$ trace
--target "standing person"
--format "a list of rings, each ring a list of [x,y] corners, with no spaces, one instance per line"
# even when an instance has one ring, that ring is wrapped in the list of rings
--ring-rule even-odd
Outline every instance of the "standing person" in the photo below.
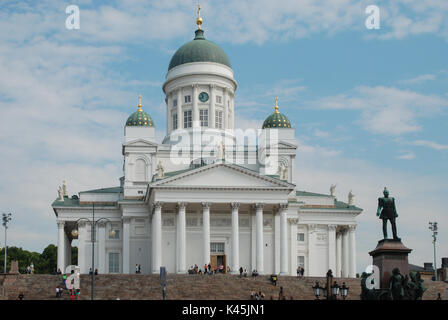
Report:
[[[247,270],[248,269],[244,268],[244,277],[247,277]]]
[[[241,266],[239,269],[240,277],[242,277],[243,273],[243,269]]]
[[[297,276],[299,279],[301,272],[301,266],[298,266],[297,269],[296,274],[297,272]]]
[[[98,275],[98,269],[95,269],[94,275]]]
[[[33,274],[34,274],[34,265],[35,264],[31,263],[30,268],[30,273]]]
[[[207,272],[207,267],[208,267],[206,263],[204,266],[204,274],[208,273]]]
[[[56,298],[59,298],[60,296],[60,290],[58,285],[56,288]]]
[[[138,264],[138,273],[141,274],[141,264]]]
[[[214,268],[214,274],[218,273],[217,272],[217,265],[215,265]]]
[[[138,274],[138,264],[136,264],[135,269],[135,273]]]
[[[208,269],[211,273],[212,270],[212,267],[210,261],[208,265]]]
[[[303,277],[305,272],[305,270],[302,266],[301,268],[301,277]]]
[[[24,294],[22,293],[21,292],[18,296],[18,300],[23,300],[24,298]]]

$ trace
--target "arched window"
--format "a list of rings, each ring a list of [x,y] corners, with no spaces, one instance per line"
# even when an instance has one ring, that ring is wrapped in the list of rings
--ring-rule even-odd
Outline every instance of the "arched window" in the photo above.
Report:
[[[140,159],[139,158],[136,162],[135,167],[135,181],[146,181],[146,163],[144,160]]]

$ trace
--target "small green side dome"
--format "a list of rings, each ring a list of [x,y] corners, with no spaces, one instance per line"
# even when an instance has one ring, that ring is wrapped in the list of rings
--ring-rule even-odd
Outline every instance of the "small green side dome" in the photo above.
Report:
[[[154,124],[152,119],[149,114],[148,114],[142,110],[141,99],[141,95],[139,95],[139,101],[138,110],[130,115],[127,120],[126,122],[126,126],[139,126],[154,127]]]
[[[168,71],[177,66],[188,63],[195,62],[213,62],[225,65],[231,68],[231,64],[229,59],[225,52],[217,45],[213,42],[206,40],[204,36],[204,31],[201,29],[197,29],[195,32],[196,36],[193,40],[185,44],[176,51],[171,60],[169,66]]]
[[[274,113],[267,118],[266,119],[263,124],[263,129],[268,128],[291,128],[290,122],[288,118],[284,115],[280,113]]]
[[[275,109],[274,113],[267,117],[263,124],[262,129],[269,128],[291,128],[291,125],[289,119],[278,111],[278,99],[276,96],[276,102]]]

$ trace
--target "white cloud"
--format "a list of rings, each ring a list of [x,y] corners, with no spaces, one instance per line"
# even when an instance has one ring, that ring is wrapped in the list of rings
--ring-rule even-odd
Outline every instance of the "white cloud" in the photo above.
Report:
[[[359,112],[358,124],[368,131],[378,134],[395,135],[400,135],[413,132],[420,131],[422,127],[419,123],[420,118],[433,116],[440,113],[442,109],[448,107],[448,99],[435,95],[427,95],[408,90],[403,90],[391,87],[378,86],[374,87],[363,86],[359,86],[344,94],[320,98],[316,100],[307,103],[308,107],[315,108],[338,110],[353,110]]]
[[[409,143],[412,145],[418,146],[422,146],[434,149],[435,150],[441,151],[442,150],[448,150],[448,145],[445,145],[437,143],[432,141],[424,140],[416,140],[412,142]]]
[[[424,75],[419,75],[413,78],[403,80],[399,81],[399,83],[407,85],[413,85],[422,83],[427,81],[431,81],[436,79],[436,75],[432,74],[422,74]]]
[[[415,154],[412,152],[404,152],[399,155],[395,157],[398,159],[407,160],[411,160],[415,159]]]

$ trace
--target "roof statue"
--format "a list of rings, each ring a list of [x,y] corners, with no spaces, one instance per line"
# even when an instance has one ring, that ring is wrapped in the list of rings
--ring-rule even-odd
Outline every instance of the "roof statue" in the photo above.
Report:
[[[330,192],[331,196],[334,196],[335,189],[337,185],[338,184],[331,184],[330,188]]]
[[[160,160],[157,166],[157,174],[158,178],[163,178],[164,176],[164,169],[163,165],[161,161]]]
[[[63,191],[61,186],[59,186],[58,189],[58,193],[59,199],[60,201],[64,201],[63,195]]]
[[[354,203],[354,196],[355,196],[352,192],[352,191],[351,189],[348,195],[348,203],[349,205],[353,205]]]
[[[64,197],[68,197],[67,189],[66,180],[64,180],[63,183],[62,188],[62,192]]]

